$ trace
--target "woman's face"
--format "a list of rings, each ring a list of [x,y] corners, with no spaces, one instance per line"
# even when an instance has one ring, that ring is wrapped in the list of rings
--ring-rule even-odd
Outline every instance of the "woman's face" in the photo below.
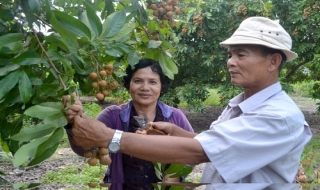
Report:
[[[160,77],[157,73],[152,71],[150,67],[145,67],[147,68],[142,68],[137,70],[133,75],[130,82],[129,92],[131,96],[134,105],[141,106],[148,106],[156,103],[160,95],[161,91],[161,84]]]

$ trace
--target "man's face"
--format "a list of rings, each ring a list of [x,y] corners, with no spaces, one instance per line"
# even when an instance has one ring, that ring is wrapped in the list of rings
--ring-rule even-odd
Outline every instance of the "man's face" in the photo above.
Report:
[[[231,77],[231,83],[242,87],[246,89],[250,89],[254,91],[258,91],[264,88],[270,84],[273,80],[274,82],[275,78],[274,70],[270,71],[271,56],[264,56],[262,52],[262,47],[257,45],[231,45],[228,50],[228,58],[227,67]]]

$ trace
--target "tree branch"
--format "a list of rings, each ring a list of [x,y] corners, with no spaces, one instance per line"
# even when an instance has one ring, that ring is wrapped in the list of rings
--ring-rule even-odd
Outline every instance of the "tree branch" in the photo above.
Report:
[[[307,63],[308,62],[304,61],[296,65],[292,65],[294,66],[290,67],[290,70],[286,73],[285,78],[289,78],[290,77],[295,73],[298,68]]]
[[[43,47],[37,35],[37,33],[35,29],[33,27],[32,29],[33,33],[36,39],[38,44],[42,51],[45,55],[48,60],[50,65],[54,70],[57,74],[58,78],[64,89],[65,90],[67,89],[65,83],[64,85],[64,81],[62,79],[60,74],[61,74],[56,68],[53,63],[49,56]]]

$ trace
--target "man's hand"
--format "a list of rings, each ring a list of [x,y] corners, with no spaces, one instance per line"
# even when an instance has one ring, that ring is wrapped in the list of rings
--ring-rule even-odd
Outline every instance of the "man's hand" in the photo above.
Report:
[[[62,103],[64,106],[64,107],[66,110],[65,116],[68,122],[68,123],[72,124],[74,122],[74,118],[77,114],[78,115],[82,116],[83,112],[83,108],[82,104],[79,99],[75,92],[73,92],[72,94],[72,98],[70,95],[63,96],[62,99]],[[70,105],[70,102],[73,97],[74,103]]]
[[[85,148],[98,147],[106,147],[109,142],[110,142],[115,131],[109,128],[103,123],[96,119],[91,118],[83,114],[82,117],[79,115],[75,115],[74,117],[74,121],[72,129],[72,139],[73,143],[77,145]]]
[[[174,130],[175,124],[167,122],[153,122],[152,125],[153,128],[164,132],[169,135],[175,135],[173,134]]]

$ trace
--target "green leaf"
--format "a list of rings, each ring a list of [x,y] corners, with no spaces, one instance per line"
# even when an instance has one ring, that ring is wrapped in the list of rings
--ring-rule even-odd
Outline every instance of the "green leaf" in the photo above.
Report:
[[[105,53],[111,56],[116,57],[120,57],[124,54],[123,53],[121,50],[114,48],[110,49],[105,49]]]
[[[42,143],[46,141],[49,137],[42,137],[44,138],[37,139],[29,143],[24,145],[18,149],[16,153],[15,153],[13,158],[12,161],[14,167],[17,167],[21,165],[27,161],[31,158],[36,154],[37,147]]]
[[[39,146],[38,145],[37,151],[33,159],[29,162],[28,166],[30,166],[38,164],[45,160],[54,154],[54,153],[57,149],[62,138],[63,138],[64,132],[64,128],[60,127],[58,128],[57,128],[49,138],[48,140],[44,142]]]
[[[162,43],[162,41],[150,40],[148,44],[148,48],[158,48]]]
[[[138,14],[138,18],[140,25],[146,25],[148,22],[148,15],[144,8],[138,3],[137,2]]]
[[[46,14],[48,18],[49,22],[52,26],[53,29],[59,33],[62,37],[69,38],[75,43],[77,42],[77,39],[73,32],[69,32],[69,31],[64,25],[59,22],[51,10],[51,2],[50,4],[49,0],[46,0]]]
[[[61,112],[54,114],[47,117],[42,121],[46,124],[54,125],[52,126],[58,127],[62,127],[66,125],[67,125],[68,122],[67,121],[63,113]]]
[[[38,14],[40,10],[40,4],[38,0],[28,0],[28,4],[30,9],[33,13]]]
[[[192,166],[186,166],[180,170],[177,171],[177,172],[170,176],[171,177],[173,178],[178,177],[186,176],[190,174],[192,172],[193,168]]]
[[[162,179],[163,177],[162,169],[160,168],[162,168],[161,165],[163,164],[155,162],[153,164],[155,168],[155,173],[158,178],[158,179]]]
[[[6,94],[18,83],[19,77],[19,71],[15,71],[8,74],[8,75],[3,78],[2,79],[0,82],[0,100],[3,99]]]
[[[0,19],[5,22],[8,21],[10,21],[14,19],[14,15],[12,11],[13,10],[6,9],[2,9],[4,10],[0,10]]]
[[[53,44],[57,46],[63,50],[64,51],[68,51],[68,48],[64,41],[60,37],[58,38],[57,36],[51,35],[50,36],[46,36],[45,39],[45,41],[49,43],[49,44]]]
[[[57,94],[57,90],[59,89],[59,84],[44,84],[40,86],[40,90],[41,94],[40,92],[41,95],[45,95],[54,97],[57,96],[58,92]]]
[[[63,110],[54,108],[39,105],[35,105],[27,109],[24,113],[26,115],[37,118],[41,119],[45,119],[45,118],[60,112]]]
[[[113,0],[105,0],[105,4],[104,9],[101,14],[101,18],[104,19],[105,17],[106,16],[107,16],[115,12],[114,6],[113,4]]]
[[[27,74],[22,70],[20,73],[19,84],[19,89],[21,98],[23,102],[23,103],[27,103],[30,99],[32,95],[32,85]]]
[[[0,52],[5,53],[17,53],[23,49],[23,45],[22,42],[24,35],[20,33],[10,33],[8,34],[7,34],[0,36]]]
[[[48,53],[49,54],[51,59],[57,61],[59,60],[63,65],[64,71],[65,74],[69,76],[73,76],[75,72],[75,71],[72,67],[70,61],[60,54],[60,52],[56,50],[49,50]]]
[[[127,58],[128,60],[129,65],[133,66],[137,63],[139,62],[141,56],[139,52],[136,51],[132,53],[129,53]]]
[[[32,65],[39,64],[45,62],[45,60],[40,57],[40,55],[35,52],[31,51],[26,51],[28,52],[25,52],[21,54],[13,59],[12,60],[13,63],[20,65]]]
[[[20,6],[21,6],[26,18],[29,27],[32,28],[33,22],[36,21],[36,17],[29,6],[28,0],[22,0],[24,1],[20,1]]]
[[[4,76],[8,74],[10,72],[18,69],[19,67],[20,69],[20,65],[14,64],[9,64],[11,65],[7,65],[5,66],[0,68],[0,76]]]
[[[86,7],[86,12],[87,18],[91,27],[89,28],[92,29],[96,36],[100,36],[102,32],[102,25],[100,20],[96,13],[96,11],[86,2],[84,2],[84,3]]]
[[[91,40],[91,32],[89,28],[83,23],[79,20],[63,12],[54,10],[53,9],[52,14],[53,12],[56,18],[64,28],[68,30],[69,33],[73,33],[76,37],[80,36],[85,37],[90,40]]]
[[[171,174],[175,173],[180,170],[184,168],[186,166],[183,164],[170,164],[170,166],[163,172],[166,174]]]
[[[63,104],[60,102],[43,102],[39,104],[41,106],[53,108],[60,110],[64,109],[63,108]]]
[[[15,140],[20,142],[20,143],[43,137],[51,133],[57,128],[52,125],[48,124],[38,124],[38,125],[31,127],[23,128],[19,133],[14,135],[10,137],[10,139]]]
[[[111,37],[113,36],[121,30],[125,23],[126,19],[126,14],[124,10],[120,10],[120,11],[115,12],[108,16],[103,24],[103,32],[101,36]]]
[[[130,22],[126,24],[125,24],[120,31],[113,36],[109,38],[108,39],[108,40],[112,40],[116,41],[121,39],[130,34],[135,28],[135,23]]]
[[[166,74],[169,78],[173,80],[174,78],[174,74],[177,74],[178,72],[178,68],[174,62],[173,63],[172,59],[168,58],[169,57],[162,55],[164,54],[158,54],[160,55],[159,57],[159,61],[160,65],[163,70],[164,74]]]

